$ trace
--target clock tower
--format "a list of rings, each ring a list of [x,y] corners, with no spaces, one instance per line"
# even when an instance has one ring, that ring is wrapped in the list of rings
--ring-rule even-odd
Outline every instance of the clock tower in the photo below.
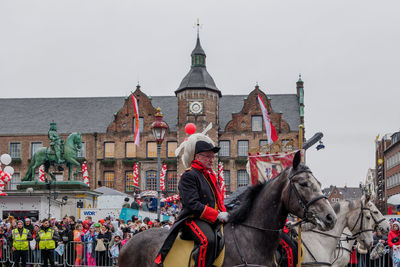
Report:
[[[185,125],[190,122],[195,124],[197,129],[197,133],[202,132],[205,127],[210,123],[214,126],[206,133],[218,146],[218,128],[219,122],[218,113],[219,98],[222,96],[213,79],[206,69],[206,55],[200,43],[199,33],[197,37],[196,45],[191,54],[191,67],[189,72],[183,79],[175,93],[178,100],[178,122],[177,129],[178,146],[188,136],[185,132]],[[184,169],[180,161],[178,164],[178,173],[182,173]]]

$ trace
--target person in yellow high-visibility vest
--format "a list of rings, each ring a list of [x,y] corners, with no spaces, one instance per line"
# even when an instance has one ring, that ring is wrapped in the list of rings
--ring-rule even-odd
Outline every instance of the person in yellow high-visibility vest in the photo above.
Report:
[[[24,229],[24,224],[22,220],[17,221],[17,228],[12,230],[10,238],[12,243],[12,249],[16,266],[19,266],[19,262],[21,261],[22,267],[25,267],[27,259],[29,247],[29,241],[33,239],[31,234],[29,230],[25,228]]]
[[[55,266],[54,261],[54,249],[56,248],[56,244],[59,240],[59,234],[55,230],[50,227],[50,225],[49,220],[46,219],[42,220],[42,225],[41,229],[38,234],[35,238],[36,240],[39,244],[39,248],[41,251],[41,256],[44,261],[43,267],[47,267],[48,265],[48,261],[50,261],[50,266],[53,267]]]

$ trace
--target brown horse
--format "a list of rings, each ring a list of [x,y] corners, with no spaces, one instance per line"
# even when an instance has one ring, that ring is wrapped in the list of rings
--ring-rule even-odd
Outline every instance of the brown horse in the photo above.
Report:
[[[328,230],[333,228],[337,219],[334,211],[321,191],[320,184],[313,175],[309,168],[300,163],[300,153],[296,153],[292,167],[286,169],[277,177],[265,183],[248,188],[241,196],[241,204],[234,208],[230,214],[229,222],[224,225],[225,243],[225,257],[223,266],[233,266],[246,263],[261,266],[274,266],[274,254],[279,242],[279,232],[283,227],[289,212],[305,220],[316,224],[320,230]],[[119,267],[134,267],[155,266],[154,259],[168,233],[166,229],[154,228],[135,235],[121,250],[119,260]]]

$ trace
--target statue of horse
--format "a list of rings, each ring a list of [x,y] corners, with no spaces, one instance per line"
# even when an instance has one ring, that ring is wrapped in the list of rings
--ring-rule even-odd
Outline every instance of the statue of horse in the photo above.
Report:
[[[338,219],[336,225],[332,230],[324,232],[314,231],[316,230],[304,231],[302,234],[303,245],[306,247],[305,252],[304,263],[313,266],[332,266],[337,263],[339,254],[333,255],[336,249],[340,240],[353,240],[349,242],[354,244],[354,239],[358,241],[362,247],[368,249],[372,247],[373,243],[373,232],[375,227],[379,227],[382,231],[389,231],[389,224],[373,203],[370,201],[369,196],[364,197],[360,200],[341,201],[333,205],[335,211]],[[345,228],[350,229],[350,235],[342,235]]]
[[[79,171],[80,164],[77,160],[77,154],[82,145],[81,142],[82,137],[81,133],[71,133],[68,137],[65,142],[63,151],[62,158],[66,163],[69,170],[68,176],[68,180],[70,180],[72,171],[75,165],[78,169],[74,172],[74,176],[81,171]],[[36,151],[32,158],[26,174],[22,181],[30,181],[37,180],[35,177],[35,170],[44,163],[45,168],[45,172],[49,174],[54,181],[55,177],[49,170],[50,166],[56,162],[56,158],[55,154],[49,154],[48,151],[49,149],[46,147],[42,147]]]
[[[230,219],[224,226],[225,248],[225,258],[222,266],[235,266],[248,262],[249,266],[256,264],[260,266],[275,266],[274,253],[278,246],[280,233],[285,223],[287,217],[290,212],[306,221],[316,224],[320,230],[328,230],[333,228],[336,222],[336,216],[332,208],[321,191],[320,184],[306,165],[300,163],[300,154],[296,154],[292,167],[286,168],[283,172],[273,179],[264,183],[250,187],[241,195],[241,203],[230,212]],[[147,266],[157,266],[154,261],[159,250],[169,232],[162,228],[152,228],[136,235],[126,244],[122,247],[118,261],[120,267]]]

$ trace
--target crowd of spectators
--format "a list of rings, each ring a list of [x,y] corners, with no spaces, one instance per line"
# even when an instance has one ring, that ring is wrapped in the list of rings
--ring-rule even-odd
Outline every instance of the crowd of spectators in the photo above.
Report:
[[[173,220],[161,222],[157,219],[151,220],[147,217],[142,220],[135,216],[130,220],[126,221],[110,216],[97,221],[93,221],[91,216],[86,216],[84,221],[76,220],[74,216],[66,216],[61,220],[54,219],[39,221],[34,218],[26,218],[22,221],[12,217],[0,222],[0,262],[5,260],[7,248],[11,253],[12,257],[6,266],[16,261],[21,261],[22,266],[26,266],[25,261],[33,265],[37,265],[42,262],[43,266],[47,266],[49,261],[51,266],[55,266],[55,261],[59,263],[64,260],[68,260],[68,266],[117,266],[117,260],[119,251],[133,235],[151,228],[157,227],[161,227],[169,229],[173,223]],[[42,246],[40,237],[45,231],[54,231],[52,238],[55,244],[54,248],[46,249]],[[29,243],[29,247],[25,249],[16,242],[13,230],[18,228],[22,237],[26,228],[26,239]]]

